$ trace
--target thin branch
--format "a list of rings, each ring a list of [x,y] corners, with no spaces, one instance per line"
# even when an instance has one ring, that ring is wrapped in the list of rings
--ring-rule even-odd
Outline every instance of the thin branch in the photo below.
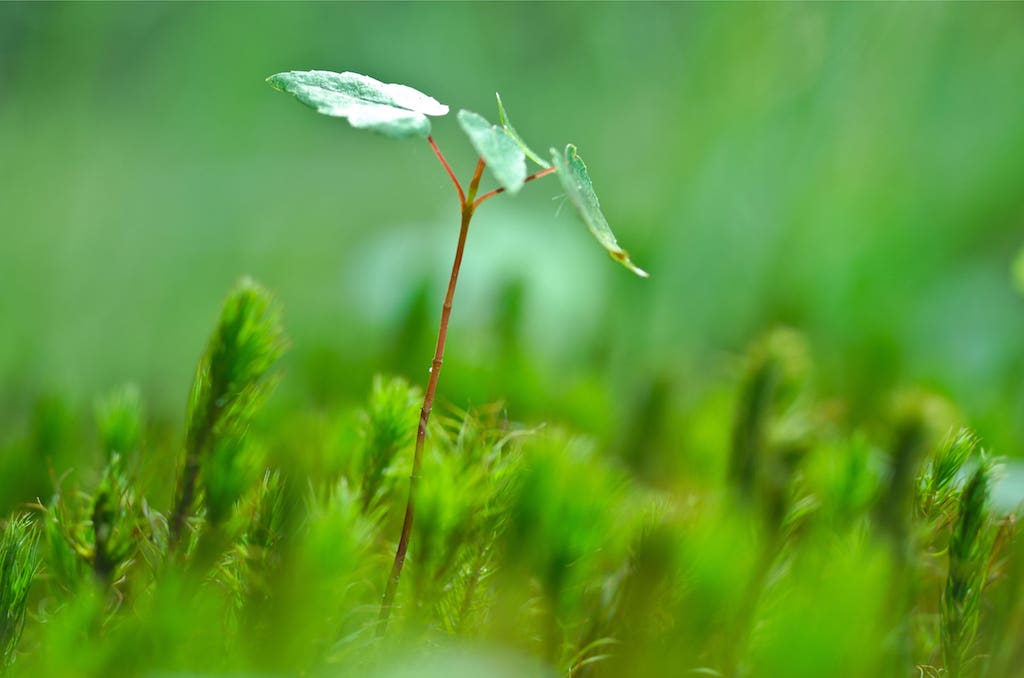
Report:
[[[427,140],[453,183],[457,191],[460,207],[465,204],[466,201],[462,186],[461,185],[433,138],[428,135]]]
[[[505,187],[499,187],[477,198],[473,204],[474,209],[486,200],[506,191]],[[556,171],[556,167],[550,167],[539,171],[527,177],[523,182],[526,183],[543,177],[551,174]]]

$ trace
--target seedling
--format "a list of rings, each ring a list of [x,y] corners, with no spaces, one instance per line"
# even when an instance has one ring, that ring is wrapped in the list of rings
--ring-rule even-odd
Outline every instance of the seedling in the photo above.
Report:
[[[29,590],[39,568],[40,561],[37,546],[37,533],[31,518],[24,514],[18,514],[8,519],[0,533],[0,673],[10,664],[24,627]]]
[[[946,671],[953,678],[963,675],[978,626],[983,591],[986,583],[988,566],[991,559],[992,533],[990,499],[991,492],[992,462],[983,456],[960,494],[958,517],[949,543],[948,558],[948,574],[941,601],[941,645]]]
[[[232,506],[245,490],[242,453],[245,435],[252,417],[276,382],[270,375],[270,371],[282,353],[286,342],[277,311],[268,294],[256,283],[246,278],[238,283],[225,302],[218,325],[196,370],[187,411],[187,426],[184,461],[169,522],[169,543],[172,549],[179,547],[196,499],[197,490],[201,489],[208,524],[215,528],[226,519]]]
[[[461,215],[459,236],[448,286],[443,304],[435,351],[420,413],[406,511],[391,573],[386,585],[380,616],[379,632],[383,633],[386,628],[409,544],[414,516],[414,500],[426,434],[442,364],[449,319],[469,226],[477,208],[486,201],[504,192],[516,194],[529,182],[554,174],[558,176],[567,197],[591,232],[611,257],[639,276],[647,277],[647,273],[633,264],[627,252],[620,247],[601,209],[585,164],[571,143],[561,151],[550,149],[550,164],[528,146],[512,125],[499,95],[497,101],[500,124],[494,125],[478,114],[465,110],[458,111],[457,119],[479,158],[467,188],[463,188],[432,135],[429,117],[447,115],[449,107],[411,87],[384,83],[360,74],[323,71],[290,71],[271,76],[268,81],[274,88],[292,94],[301,102],[328,116],[346,118],[353,127],[371,130],[395,139],[421,138],[427,141],[454,185]],[[477,196],[485,167],[489,168],[500,187]],[[527,158],[540,169],[527,174]]]

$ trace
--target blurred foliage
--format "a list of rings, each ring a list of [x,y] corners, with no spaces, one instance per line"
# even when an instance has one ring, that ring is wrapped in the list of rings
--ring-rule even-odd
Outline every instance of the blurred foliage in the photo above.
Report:
[[[1020,5],[324,4],[196,5],[0,4],[0,288],[0,597],[1,642],[9,675],[666,675],[683,671],[732,676],[1018,675],[1024,656],[1024,543],[1019,534],[1024,425],[1022,280],[1024,7]],[[470,235],[435,418],[428,434],[411,548],[388,635],[376,638],[378,606],[402,518],[419,399],[458,223],[448,184],[429,147],[354,133],[337,120],[301,115],[264,85],[266,74],[297,68],[352,70],[421,88],[456,108],[489,111],[497,88],[536,147],[571,140],[587,158],[609,222],[652,276],[640,281],[611,266],[574,219],[557,216],[558,182],[541,180],[482,207]],[[261,287],[242,285],[216,328],[248,327],[255,342],[204,341],[224,289],[246,272],[266,282],[283,305],[291,346],[272,399],[283,330]],[[195,501],[185,502],[188,541],[171,545],[176,484],[190,454],[199,458]],[[435,119],[434,135],[461,176],[475,160],[453,117]],[[218,408],[235,402],[229,426],[217,427]],[[189,366],[201,359],[190,401]]]
[[[274,289],[286,309],[294,348],[281,394],[291,400],[355,403],[376,370],[421,379],[458,223],[446,178],[427,146],[354,133],[342,121],[302,114],[263,83],[267,74],[297,68],[347,69],[418,87],[456,108],[493,112],[496,89],[515,114],[516,128],[539,149],[570,140],[586,156],[609,223],[653,277],[636,281],[609,267],[569,213],[554,217],[558,183],[550,178],[482,208],[470,237],[443,394],[458,404],[508,399],[523,416],[557,420],[611,441],[623,422],[617,394],[643,393],[652,383],[667,382],[679,416],[695,415],[703,394],[732,369],[733,357],[764,329],[782,323],[802,329],[815,353],[822,392],[844,400],[844,416],[861,423],[877,415],[888,389],[921,382],[956,402],[995,449],[1017,456],[1024,428],[1022,316],[1010,269],[1021,242],[1024,100],[1016,93],[1024,61],[1024,8],[1017,4],[908,6],[593,4],[231,6],[158,3],[128,7],[99,4],[6,4],[0,7],[0,200],[4,206],[0,309],[0,402],[3,419],[27,420],[35,397],[58,394],[76,408],[121,382],[138,382],[157,421],[175,422],[189,382],[176,367],[193,360],[218,295],[241,274],[250,273]],[[452,116],[435,119],[435,136],[461,177],[472,171],[473,154]],[[502,316],[506,298],[519,295],[514,319]],[[503,362],[517,345],[528,366]]]
[[[224,415],[244,409],[245,427],[212,425],[210,436],[235,436],[241,449],[256,449],[251,468],[200,464],[195,478],[202,502],[160,496],[166,462],[144,442],[159,437],[134,388],[119,389],[96,405],[99,457],[80,434],[65,439],[83,469],[58,475],[46,505],[15,492],[11,497],[37,514],[13,513],[0,539],[0,616],[9,675],[377,675],[665,675],[666,671],[740,676],[1015,675],[1024,610],[1019,594],[1024,576],[1018,509],[1008,512],[992,503],[992,488],[1001,471],[945,401],[927,392],[906,391],[891,399],[886,416],[865,429],[829,422],[829,407],[813,390],[816,372],[805,340],[792,329],[776,329],[750,344],[722,410],[712,410],[721,465],[668,471],[653,479],[631,467],[631,456],[609,456],[593,439],[556,426],[527,427],[499,403],[465,410],[445,409],[432,419],[416,494],[417,518],[388,633],[380,635],[379,606],[404,507],[420,391],[398,378],[374,378],[365,407],[332,406],[312,412],[268,407],[255,394],[280,351],[281,329],[261,288],[245,279],[229,295],[202,359],[186,420],[197,422],[196,403],[219,402]],[[186,510],[184,543],[169,540],[166,508]],[[183,429],[176,458],[179,478],[188,477],[186,460],[196,449]],[[696,429],[669,436],[682,450],[707,434]],[[73,421],[51,420],[49,427],[82,430]],[[211,492],[210,474],[234,493]]]

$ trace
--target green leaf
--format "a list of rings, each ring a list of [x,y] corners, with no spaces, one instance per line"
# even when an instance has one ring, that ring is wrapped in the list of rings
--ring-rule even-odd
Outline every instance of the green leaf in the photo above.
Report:
[[[503,187],[510,193],[517,193],[523,186],[526,176],[526,168],[524,152],[502,127],[491,124],[480,115],[466,110],[461,110],[458,115],[459,124],[468,136],[474,148]]]
[[[529,148],[514,128],[510,121],[499,94],[497,92],[496,95],[500,121],[505,131],[522,150],[527,157],[543,168],[547,169],[551,166],[546,162],[536,153]]]
[[[613,258],[641,277],[649,277],[648,273],[633,264],[627,252],[620,247],[601,209],[585,164],[577,154],[575,145],[568,144],[563,154],[554,149],[550,149],[558,175],[570,201],[574,206],[594,236]]]
[[[350,72],[315,71],[289,71],[270,76],[266,81],[274,88],[294,95],[298,100],[325,115],[347,118],[352,127],[372,130],[392,138],[425,137],[429,135],[431,126],[427,116],[442,116],[448,113],[448,107],[417,90],[404,85],[383,83],[367,76]]]

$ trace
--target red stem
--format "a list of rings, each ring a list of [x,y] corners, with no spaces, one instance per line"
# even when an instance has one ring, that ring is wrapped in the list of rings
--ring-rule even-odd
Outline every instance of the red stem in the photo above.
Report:
[[[479,197],[473,204],[474,209],[486,200],[506,191],[505,187],[499,187]],[[539,171],[525,178],[524,183],[526,183],[543,177],[553,173],[556,171],[556,167],[550,167]]]
[[[457,191],[460,208],[464,206],[466,202],[465,194],[461,185],[439,148],[432,137],[428,135],[427,140],[453,183]]]
[[[436,347],[419,419],[407,504],[401,533],[390,576],[387,583],[379,618],[378,636],[383,635],[386,630],[407,551],[413,525],[415,492],[421,466],[422,455],[431,411],[442,366],[449,319],[469,226],[476,206],[473,200],[476,195],[485,165],[482,159],[478,163],[468,190],[468,196],[462,198],[461,220],[459,237],[447,291],[443,305]]]

